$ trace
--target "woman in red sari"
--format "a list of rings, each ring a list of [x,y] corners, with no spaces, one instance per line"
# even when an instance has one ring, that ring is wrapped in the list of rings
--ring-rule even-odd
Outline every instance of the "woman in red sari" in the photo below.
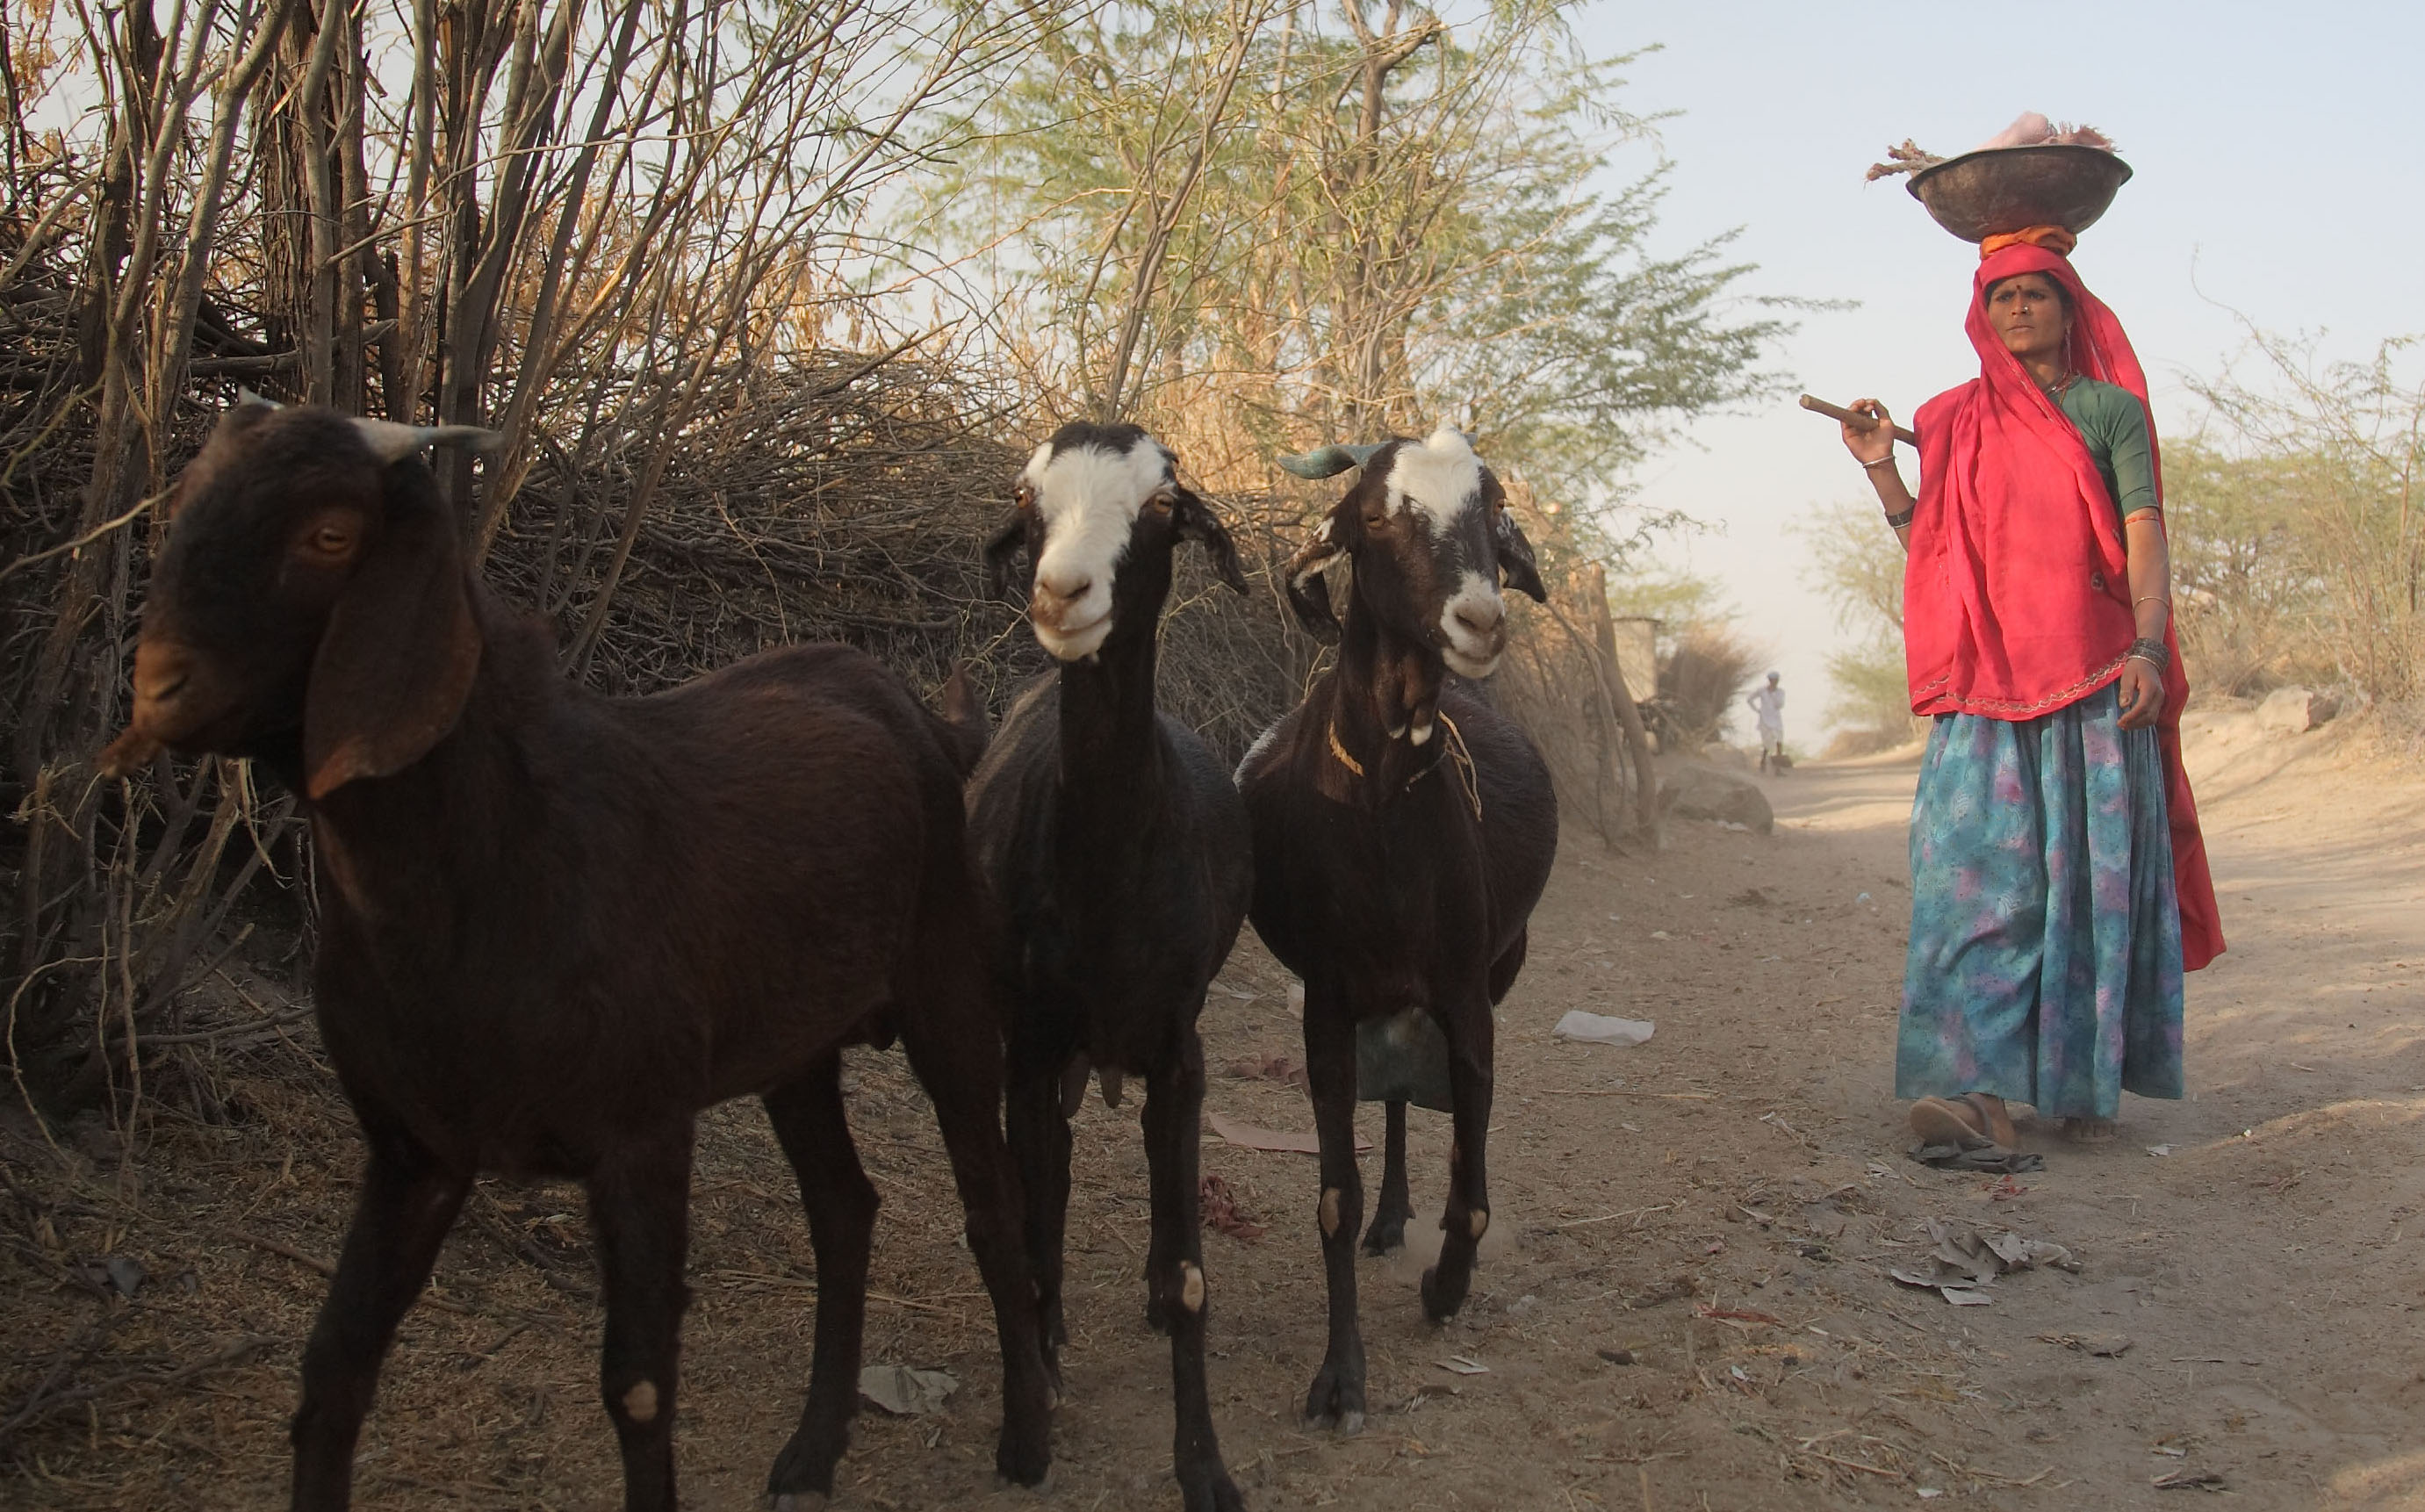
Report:
[[[2192,798],[2179,760],[2178,719],[2188,690],[2174,635],[2158,457],[2144,373],[2116,317],[2082,284],[2068,260],[2070,233],[2047,226],[1985,242],[1967,324],[1982,376],[1928,402],[1918,414],[1921,487],[1915,501],[1895,468],[1887,411],[1872,399],[1855,406],[1882,424],[1843,433],[1908,553],[1903,604],[1912,711],[1935,717],[1912,818],[1913,922],[1898,1043],[1897,1096],[1914,1099],[1913,1128],[1931,1143],[2012,1145],[2007,1102],[2028,1102],[2082,1140],[2112,1139],[2121,1094],[2181,1097],[2182,978],[2224,948]]]

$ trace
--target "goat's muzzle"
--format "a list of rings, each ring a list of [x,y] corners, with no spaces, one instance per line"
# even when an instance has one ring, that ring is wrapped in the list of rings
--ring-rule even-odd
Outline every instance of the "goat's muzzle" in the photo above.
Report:
[[[128,727],[100,753],[96,766],[104,777],[124,778],[146,766],[164,749],[206,723],[207,715],[196,716],[198,659],[185,647],[173,641],[146,636],[138,645],[133,679],[134,705]]]
[[[1496,588],[1470,573],[1458,590],[1442,607],[1435,633],[1445,661],[1460,676],[1478,680],[1493,673],[1506,647],[1507,630],[1504,601]]]
[[[1065,597],[1039,580],[1032,589],[1028,616],[1040,642],[1050,653],[1062,660],[1077,660],[1096,652],[1109,634],[1112,615],[1108,604],[1094,618],[1072,623],[1073,616],[1084,613],[1091,594],[1090,585],[1082,585],[1079,592]]]

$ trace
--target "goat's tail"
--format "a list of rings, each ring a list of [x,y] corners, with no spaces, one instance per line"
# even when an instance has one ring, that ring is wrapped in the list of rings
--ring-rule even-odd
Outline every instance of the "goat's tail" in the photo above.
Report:
[[[952,672],[940,691],[944,742],[963,778],[972,773],[990,737],[990,724],[985,702],[969,674],[969,663],[956,659]]]

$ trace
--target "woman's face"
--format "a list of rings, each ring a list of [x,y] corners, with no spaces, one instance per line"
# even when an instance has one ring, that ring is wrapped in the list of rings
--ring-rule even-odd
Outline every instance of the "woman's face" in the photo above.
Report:
[[[2037,273],[2026,273],[1999,280],[1987,290],[1986,308],[1989,325],[2016,359],[2059,359],[2070,321],[2062,295],[2051,279]]]

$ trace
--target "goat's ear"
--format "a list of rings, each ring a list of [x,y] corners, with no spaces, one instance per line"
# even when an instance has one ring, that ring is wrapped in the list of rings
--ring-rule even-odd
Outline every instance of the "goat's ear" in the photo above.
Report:
[[[1212,507],[1193,491],[1179,486],[1175,491],[1175,523],[1180,537],[1204,545],[1221,580],[1234,591],[1244,595],[1248,589],[1234,542]]]
[[[987,539],[983,551],[987,566],[989,593],[999,599],[1008,592],[1014,558],[1023,553],[1027,545],[1028,519],[1024,510],[1013,513],[1010,520]],[[1033,561],[1029,565],[1028,584],[1032,591]]]
[[[1546,602],[1546,590],[1539,574],[1534,549],[1516,523],[1513,512],[1502,502],[1494,511],[1494,542],[1499,563],[1506,587],[1525,593],[1539,602]]]
[[[416,458],[385,469],[386,509],[377,535],[335,603],[313,661],[305,705],[304,748],[307,796],[317,801],[353,780],[391,775],[425,756],[458,722],[474,683],[482,650],[455,528],[438,498],[433,477]]]
[[[1340,626],[1331,607],[1329,587],[1323,575],[1343,556],[1345,549],[1339,518],[1336,514],[1324,520],[1305,544],[1283,568],[1288,599],[1302,626],[1321,639],[1331,639],[1339,634]]]

